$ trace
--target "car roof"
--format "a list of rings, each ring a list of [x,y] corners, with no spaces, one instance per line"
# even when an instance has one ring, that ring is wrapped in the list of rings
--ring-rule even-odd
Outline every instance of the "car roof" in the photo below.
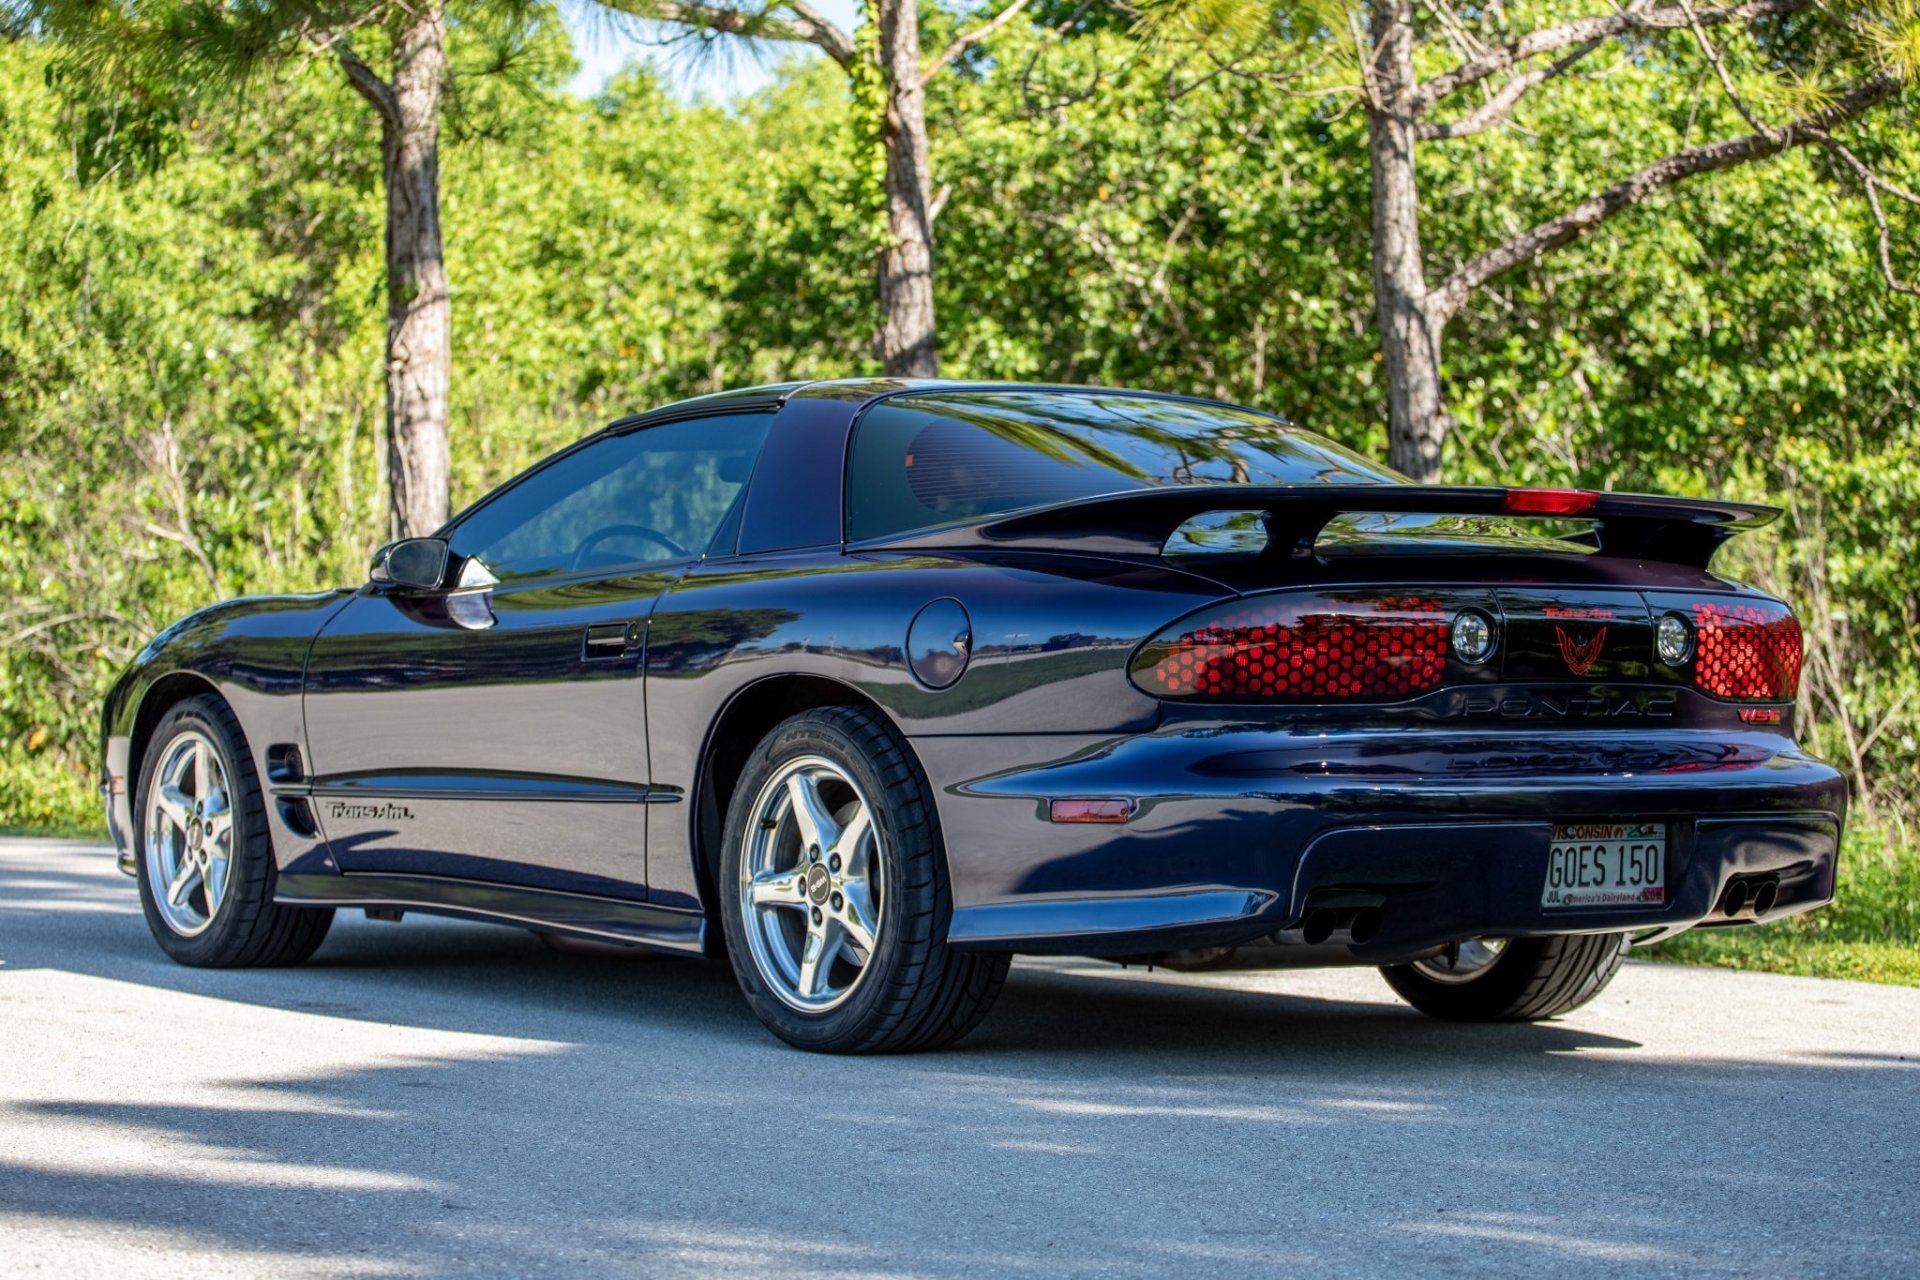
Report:
[[[723,413],[730,409],[775,408],[792,398],[839,400],[859,404],[895,394],[945,390],[961,392],[1054,392],[1066,394],[1103,394],[1228,407],[1286,422],[1283,416],[1268,411],[1213,398],[1139,389],[1045,383],[928,378],[854,377],[850,378],[782,382],[728,390],[693,397],[618,419],[603,429],[607,432],[619,432],[678,418]]]

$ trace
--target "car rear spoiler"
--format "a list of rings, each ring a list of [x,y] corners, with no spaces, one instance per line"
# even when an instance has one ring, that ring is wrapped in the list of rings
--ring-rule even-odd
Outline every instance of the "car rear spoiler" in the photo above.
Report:
[[[1779,516],[1779,508],[1714,499],[1689,499],[1583,490],[1381,484],[1279,486],[1174,486],[1134,490],[1035,507],[861,544],[862,549],[917,550],[1047,550],[1130,558],[1158,558],[1176,530],[1203,512],[1259,512],[1268,535],[1266,555],[1309,556],[1323,527],[1343,514],[1440,515],[1574,519],[1593,522],[1585,539],[1605,555],[1705,568],[1720,545],[1736,533],[1768,524]]]

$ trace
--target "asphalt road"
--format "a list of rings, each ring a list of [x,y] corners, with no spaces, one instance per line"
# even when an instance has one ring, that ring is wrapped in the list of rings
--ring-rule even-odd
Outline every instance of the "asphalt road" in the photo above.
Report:
[[[1551,1026],[1443,1026],[1404,1009],[1371,971],[1187,978],[1087,963],[1022,963],[989,1022],[957,1050],[925,1057],[849,1060],[800,1055],[762,1032],[721,966],[557,955],[511,930],[411,917],[398,927],[344,915],[313,964],[293,971],[205,972],[172,966],[151,943],[132,888],[97,846],[0,841],[0,1272],[9,1275],[529,1275],[975,1277],[1586,1275],[1920,1275],[1920,991],[1633,964],[1595,1005]]]

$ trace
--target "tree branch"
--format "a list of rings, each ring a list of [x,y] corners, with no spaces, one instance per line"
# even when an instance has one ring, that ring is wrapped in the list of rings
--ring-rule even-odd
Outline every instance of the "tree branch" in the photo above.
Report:
[[[352,87],[371,104],[385,122],[395,125],[399,117],[398,103],[393,88],[358,56],[347,39],[342,36],[328,36],[320,38],[321,47],[331,47]]]
[[[844,68],[852,65],[857,55],[852,38],[804,0],[783,0],[763,11],[693,0],[601,0],[607,8],[639,18],[747,38],[812,44]],[[786,9],[791,16],[778,16],[770,11],[775,7]]]
[[[1477,108],[1457,121],[1437,123],[1423,121],[1417,127],[1418,138],[1425,141],[1458,139],[1483,132],[1505,121],[1521,98],[1538,85],[1565,72],[1606,42],[1603,37],[1586,41],[1553,63],[1514,76]]]
[[[1882,190],[1910,204],[1920,207],[1920,195],[1880,178],[1861,158],[1843,144],[1821,131],[1816,136],[1817,140],[1840,156],[1862,181],[1876,228],[1879,264],[1887,286],[1894,292],[1910,296],[1920,296],[1920,286],[1900,280],[1892,264],[1890,226],[1878,193]]]
[[[1689,8],[1629,9],[1618,13],[1574,20],[1557,26],[1540,29],[1468,61],[1452,71],[1436,76],[1421,86],[1416,95],[1416,110],[1423,113],[1454,92],[1536,56],[1594,40],[1606,40],[1624,35],[1689,29],[1695,21],[1706,27],[1759,17],[1792,13],[1814,7],[1818,0],[1745,0],[1737,5],[1693,11]]]
[[[1725,94],[1740,116],[1756,134],[1768,135],[1772,131],[1759,119],[1737,89],[1718,49],[1713,45],[1693,8],[1690,0],[1680,0],[1681,6],[1689,18],[1689,25],[1698,45],[1715,72]]]
[[[787,6],[794,14],[795,29],[803,33],[803,38],[817,46],[843,68],[851,66],[857,56],[856,46],[850,35],[820,13],[804,0],[786,0]]]
[[[1462,57],[1470,58],[1483,55],[1487,50],[1485,43],[1474,36],[1444,0],[1434,0],[1433,11],[1444,29],[1449,42]]]
[[[926,66],[919,77],[922,88],[940,71],[953,62],[968,48],[991,35],[1009,22],[1027,6],[1029,0],[1012,0],[1009,4],[990,20],[956,37],[941,54]]]
[[[1689,178],[1777,155],[1791,148],[1821,141],[1827,129],[1852,119],[1898,92],[1903,83],[1895,73],[1883,72],[1859,84],[1826,107],[1766,133],[1756,133],[1679,150],[1557,216],[1535,226],[1463,264],[1429,295],[1430,318],[1438,322],[1453,314],[1473,290],[1502,273],[1568,243],[1613,216],[1640,203],[1657,192]]]

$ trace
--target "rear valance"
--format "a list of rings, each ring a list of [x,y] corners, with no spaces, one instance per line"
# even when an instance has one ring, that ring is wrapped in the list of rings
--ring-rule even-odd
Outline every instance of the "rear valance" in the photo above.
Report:
[[[1593,522],[1589,540],[1602,554],[1705,568],[1719,545],[1740,531],[1764,526],[1778,517],[1778,508],[1738,502],[1561,489],[1368,484],[1282,486],[1177,486],[1136,490],[1032,508],[870,542],[862,546],[925,550],[1030,549],[1137,558],[1160,557],[1169,538],[1189,520],[1208,512],[1259,512],[1268,533],[1267,556],[1309,556],[1320,531],[1333,519],[1344,514],[1437,515],[1575,519]]]

